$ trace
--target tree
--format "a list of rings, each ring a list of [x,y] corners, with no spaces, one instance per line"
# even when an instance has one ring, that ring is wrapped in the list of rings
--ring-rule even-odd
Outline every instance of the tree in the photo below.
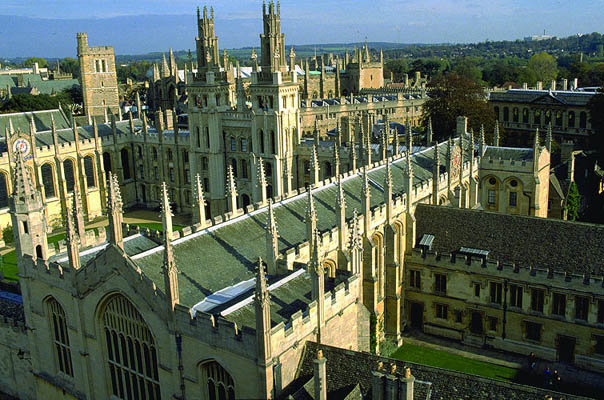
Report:
[[[434,139],[443,141],[455,133],[457,116],[464,116],[468,118],[469,127],[477,134],[483,124],[488,137],[492,131],[495,121],[495,114],[488,104],[484,88],[476,82],[452,72],[432,80],[429,85],[429,98],[425,104],[422,125],[427,126],[429,118],[431,118]],[[487,138],[488,143],[491,138]]]
[[[453,69],[453,71],[459,75],[469,79],[478,83],[482,82],[482,72],[480,68],[476,64],[474,61],[467,57],[466,57],[457,62]]]
[[[23,67],[27,68],[31,68],[36,62],[38,63],[38,67],[43,68],[47,67],[48,63],[46,59],[38,57],[30,57],[23,62]]]
[[[571,182],[569,189],[566,207],[567,215],[567,220],[574,221],[578,220],[579,214],[579,209],[581,201],[581,196],[578,190],[578,188],[575,182]]]
[[[60,62],[60,67],[61,71],[66,73],[70,73],[72,74],[74,79],[79,79],[80,77],[80,71],[79,64],[78,60],[75,59],[70,57],[65,57],[67,58],[63,58]]]
[[[532,71],[535,75],[535,78],[539,81],[546,83],[546,84],[557,78],[558,69],[558,65],[556,59],[552,56],[546,52],[542,52],[534,55],[529,59],[528,65],[528,69]]]
[[[604,165],[604,89],[600,88],[596,94],[592,96],[587,106],[589,110],[590,120],[593,132],[589,139],[591,148],[598,151],[598,160],[600,161],[600,165]]]

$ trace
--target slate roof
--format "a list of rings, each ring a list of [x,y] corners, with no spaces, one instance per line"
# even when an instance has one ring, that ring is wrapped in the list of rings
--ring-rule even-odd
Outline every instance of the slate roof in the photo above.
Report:
[[[585,398],[512,383],[494,380],[477,376],[378,356],[364,352],[359,352],[323,345],[308,341],[303,351],[302,359],[297,371],[295,380],[286,388],[280,398],[286,398],[290,394],[298,392],[313,376],[314,371],[313,362],[319,348],[323,351],[323,355],[326,360],[327,383],[328,399],[344,399],[359,386],[364,399],[372,399],[372,373],[380,360],[385,366],[395,363],[398,371],[403,372],[405,366],[409,367],[415,379],[414,390],[414,400],[441,399],[453,400],[468,399],[497,400],[501,399],[512,400],[543,400],[546,395],[551,395],[554,400],[572,400]],[[297,399],[313,398],[308,389],[300,392],[301,396],[293,396]]]
[[[51,114],[54,118],[57,129],[63,129],[70,128],[70,123],[65,114],[58,109],[40,111],[0,114],[0,140],[4,140],[5,128],[9,126],[9,118],[12,122],[14,130],[19,129],[26,133],[29,133],[30,118],[33,118],[37,131],[51,131]]]
[[[512,160],[520,162],[523,161],[533,161],[533,148],[523,148],[501,147],[486,146],[483,156],[484,160],[491,158],[494,160],[502,159],[507,161]]]
[[[264,257],[266,249],[265,228],[267,207],[177,240],[173,242],[174,255],[179,271],[180,303],[191,308],[211,293],[245,280],[253,278],[258,257]],[[274,211],[279,231],[279,249],[281,253],[306,241],[306,230],[304,219],[307,201],[305,193],[275,204]],[[317,224],[319,231],[324,232],[336,227],[335,205],[337,189],[335,183],[313,190],[318,219]],[[133,258],[143,271],[163,291],[164,285],[161,269],[163,258],[163,246]],[[346,203],[346,219],[351,219],[354,209],[361,210],[361,198],[362,176],[358,174],[343,181]],[[415,185],[432,177],[433,151],[429,150],[412,154]],[[368,174],[371,181],[371,204],[372,208],[383,203],[383,185],[385,174],[385,166],[372,169]],[[404,193],[406,182],[406,159],[402,158],[392,164],[393,193]],[[443,165],[446,161],[447,145],[443,143],[438,147]]]
[[[496,102],[532,103],[535,102],[540,103],[537,101],[545,96],[550,97],[551,101],[558,102],[565,105],[582,106],[586,106],[590,99],[596,92],[564,91],[535,90],[517,89],[511,89],[504,92],[491,92],[489,100]]]
[[[604,225],[598,225],[527,216],[511,215],[485,211],[436,206],[421,204],[416,207],[415,217],[417,221],[416,236],[419,240],[425,234],[435,235],[432,250],[442,253],[449,253],[466,247],[489,250],[489,259],[509,263],[515,263],[520,266],[546,269],[551,268],[558,271],[578,273],[591,272],[602,276],[604,263]]]

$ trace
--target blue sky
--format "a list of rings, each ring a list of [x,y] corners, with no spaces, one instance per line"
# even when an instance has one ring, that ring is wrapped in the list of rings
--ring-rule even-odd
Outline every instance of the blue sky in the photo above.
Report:
[[[350,0],[333,1],[329,0],[283,0],[281,4],[283,28],[287,44],[303,44],[333,42],[380,41],[415,43],[470,42],[507,39],[511,40],[544,32],[560,36],[604,30],[604,0],[577,0],[571,1],[549,0],[482,0],[374,0],[370,1]],[[261,23],[261,0],[222,0],[203,3],[190,0],[1,0],[0,34],[5,40],[0,46],[0,57],[37,55],[44,56],[67,56],[75,54],[75,32],[88,30],[91,44],[106,44],[115,46],[117,54],[132,54],[163,50],[167,48],[186,49],[194,47],[195,25],[194,11],[198,5],[213,5],[216,16],[216,29],[222,47],[258,46]]]

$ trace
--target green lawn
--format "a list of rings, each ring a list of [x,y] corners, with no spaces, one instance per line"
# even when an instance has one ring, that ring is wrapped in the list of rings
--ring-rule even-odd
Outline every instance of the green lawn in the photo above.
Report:
[[[134,224],[130,224],[130,226],[139,226],[142,228],[148,228],[154,230],[163,231],[163,228],[162,223],[132,223]],[[176,231],[181,231],[184,227],[184,226],[173,224],[173,230]]]
[[[17,273],[17,262],[16,253],[14,250],[2,256],[2,263],[0,267],[5,279],[14,281],[18,280]],[[61,233],[56,235],[55,235],[48,238],[48,243],[52,245],[65,238],[65,233]]]
[[[442,351],[426,347],[410,344],[404,344],[395,351],[390,357],[406,361],[472,374],[494,379],[515,382],[517,381],[519,370],[514,369],[472,359]]]

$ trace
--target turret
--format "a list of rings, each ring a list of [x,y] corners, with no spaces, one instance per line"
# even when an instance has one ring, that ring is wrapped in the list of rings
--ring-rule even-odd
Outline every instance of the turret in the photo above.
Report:
[[[261,156],[258,160],[256,168],[257,168],[257,185],[260,192],[260,201],[263,205],[266,204],[267,198],[267,183],[265,173],[264,162]]]
[[[310,167],[311,181],[310,183],[312,187],[316,186],[319,182],[320,181],[319,176],[319,163],[317,153],[317,149],[316,145],[313,145],[311,154]]]
[[[232,165],[228,164],[227,176],[226,193],[228,206],[230,211],[234,215],[238,212],[237,203],[237,196],[236,185]]]
[[[348,246],[349,256],[349,271],[354,275],[358,275],[361,273],[362,269],[363,240],[362,239],[358,223],[358,213],[356,209],[353,210],[352,226],[350,230],[350,238]]]
[[[276,13],[274,3],[270,0],[267,11],[263,5],[263,22],[264,32],[260,35],[261,43],[261,67],[262,65],[261,81],[265,81],[272,82],[272,73],[277,72],[285,73],[287,69],[285,47],[285,35],[281,33],[280,14],[280,10],[278,6]]]
[[[200,18],[199,11],[197,16],[198,34],[196,38],[197,59],[198,67],[198,76],[200,76],[202,80],[205,80],[205,72],[211,71],[218,72],[220,67],[218,37],[215,36],[214,27],[214,20],[213,9],[211,9],[211,14],[208,18],[207,7],[204,7],[203,12],[203,18]]]
[[[13,186],[13,192],[9,199],[9,205],[10,209],[14,240],[17,255],[18,265],[22,265],[23,255],[29,255],[35,260],[39,258],[44,260],[48,260],[47,227],[45,213],[45,207],[40,192],[36,189],[21,151],[17,149],[15,156],[16,160],[15,166],[13,170],[14,177]]]
[[[307,194],[307,203],[305,219],[306,229],[306,237],[308,241],[312,247],[312,236],[317,227],[317,219],[315,207],[312,192],[309,187]]]
[[[264,367],[268,366],[272,357],[271,332],[270,297],[266,281],[265,273],[262,259],[259,258],[258,263],[254,298],[255,312],[257,348],[257,362],[259,366]]]
[[[203,190],[200,175],[196,174],[192,192],[193,194],[193,205],[192,209],[193,215],[193,224],[201,224],[201,227],[204,228],[206,224],[205,202]]]

